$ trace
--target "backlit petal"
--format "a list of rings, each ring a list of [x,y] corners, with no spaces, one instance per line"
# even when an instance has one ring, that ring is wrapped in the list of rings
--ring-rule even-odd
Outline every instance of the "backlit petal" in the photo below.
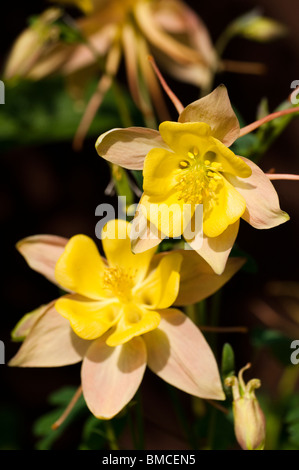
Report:
[[[132,252],[136,254],[141,253],[157,246],[161,242],[165,235],[159,234],[157,228],[147,220],[139,206],[138,206],[133,220],[130,234],[131,242],[131,246]]]
[[[244,180],[231,175],[227,175],[227,179],[232,183],[237,190],[244,198],[246,202],[246,209],[243,215],[243,218],[254,227],[260,229],[266,229],[274,227],[283,223],[290,219],[289,218],[288,214],[280,209],[279,201],[277,193],[273,185],[269,179],[257,165],[248,159],[242,158],[252,170],[252,176]]]
[[[229,281],[244,264],[246,260],[243,258],[229,258],[224,271],[221,275],[216,274],[208,263],[200,256],[195,256],[194,252],[190,250],[179,250],[183,257],[183,260],[180,271],[180,287],[177,299],[175,300],[174,304],[179,306],[190,305],[199,302],[213,294],[221,288],[225,283]]]
[[[161,312],[161,322],[158,329],[145,335],[144,339],[146,343],[148,355],[148,365],[152,371],[164,380],[174,386],[188,393],[202,398],[222,400],[226,398],[223,392],[216,361],[210,348],[199,329],[195,326],[191,320],[178,310],[174,309],[170,309]]]
[[[129,169],[142,170],[145,157],[150,150],[154,148],[168,148],[166,144],[163,141],[158,131],[139,127],[132,127],[125,129],[117,129],[111,130],[103,134],[97,139],[96,146],[97,153],[106,160],[112,163],[115,163],[125,168]]]
[[[13,341],[23,341],[27,336],[32,329],[35,324],[46,312],[50,307],[54,306],[54,301],[47,304],[43,305],[29,313],[25,314],[19,321],[11,332],[11,336]]]
[[[30,367],[55,367],[74,364],[81,360],[90,344],[90,342],[79,338],[72,330],[68,321],[64,318],[55,310],[54,306],[51,306],[41,318],[35,323],[18,352],[9,363],[10,366]]]
[[[116,415],[134,396],[142,380],[146,366],[146,350],[144,342],[141,338],[135,338],[128,343],[114,348],[107,345],[104,337],[93,342],[88,350],[83,362],[81,374],[83,391],[84,397],[90,410],[97,418],[104,419],[109,419]]]
[[[38,235],[34,236],[28,237],[18,242],[16,246],[18,250],[23,256],[31,268],[42,274],[53,283],[57,284],[54,274],[56,262],[62,254],[68,241],[66,238],[49,235]]]
[[[65,288],[92,299],[99,299],[105,295],[102,285],[102,277],[105,266],[103,261],[100,256],[96,245],[92,239],[84,235],[76,235],[70,239],[56,265],[55,272],[55,277],[58,283]]]
[[[221,141],[228,147],[239,137],[240,129],[238,120],[231,106],[226,87],[224,85],[220,85],[210,94],[188,105],[179,116],[179,122],[205,122],[211,126],[213,136]]]

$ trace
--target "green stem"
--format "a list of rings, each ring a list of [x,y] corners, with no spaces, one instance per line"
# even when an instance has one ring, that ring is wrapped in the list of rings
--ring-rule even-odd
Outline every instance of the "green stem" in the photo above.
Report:
[[[119,446],[118,445],[117,440],[114,429],[111,422],[111,421],[106,420],[105,423],[106,436],[109,446],[110,450],[119,450]]]

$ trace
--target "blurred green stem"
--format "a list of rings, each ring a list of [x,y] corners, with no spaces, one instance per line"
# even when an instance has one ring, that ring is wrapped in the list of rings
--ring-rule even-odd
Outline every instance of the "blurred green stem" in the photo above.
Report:
[[[118,445],[117,440],[113,426],[111,421],[107,420],[106,422],[105,420],[105,428],[107,440],[108,441],[110,450],[119,450],[119,446]]]

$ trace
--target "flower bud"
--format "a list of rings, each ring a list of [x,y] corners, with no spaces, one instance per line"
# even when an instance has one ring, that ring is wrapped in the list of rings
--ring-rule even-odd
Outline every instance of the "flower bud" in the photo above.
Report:
[[[225,384],[232,387],[233,397],[233,403],[234,425],[236,438],[243,450],[261,450],[264,448],[265,436],[265,418],[255,395],[255,389],[260,387],[260,379],[252,379],[246,385],[243,379],[243,372],[252,366],[248,364],[241,369],[237,377],[229,377],[225,380]]]
[[[57,41],[59,37],[59,28],[55,25],[55,21],[61,16],[61,10],[57,8],[50,8],[34,20],[34,22],[26,29],[22,32],[15,42],[6,64],[4,72],[4,78],[9,79],[16,77],[25,77],[29,76],[31,70],[37,60],[44,51],[45,47]]]

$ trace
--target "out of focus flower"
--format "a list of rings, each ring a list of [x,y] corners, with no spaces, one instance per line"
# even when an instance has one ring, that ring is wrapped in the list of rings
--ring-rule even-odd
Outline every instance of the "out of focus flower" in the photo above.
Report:
[[[26,316],[13,331],[14,338],[25,337],[25,341],[16,355],[10,362],[11,366],[32,367],[52,367],[72,364],[82,360],[82,384],[84,397],[91,411],[97,417],[110,418],[119,412],[133,397],[140,384],[147,364],[162,379],[188,393],[199,397],[222,400],[224,396],[215,359],[201,332],[187,316],[170,305],[187,305],[201,300],[219,289],[243,265],[243,259],[230,259],[223,276],[217,276],[205,262],[188,251],[180,250],[154,255],[154,248],[142,254],[132,255],[129,235],[130,225],[123,220],[108,222],[103,231],[103,248],[107,259],[100,256],[93,241],[84,235],[77,235],[68,241],[59,237],[43,236],[31,237],[20,242],[18,248],[33,269],[38,271],[70,293]]]
[[[226,379],[225,384],[232,387],[233,397],[233,403],[234,425],[236,438],[242,449],[247,450],[262,450],[264,447],[266,431],[265,430],[265,418],[257,399],[255,395],[255,389],[260,387],[260,379],[252,379],[246,384],[244,383],[243,376],[244,371],[250,368],[250,364],[248,364],[241,369],[238,375],[238,378],[234,376]]]
[[[147,59],[149,54],[153,54],[168,73],[183,81],[204,87],[209,85],[213,74],[217,66],[217,58],[206,27],[196,13],[180,0],[107,0],[97,1],[77,0],[55,1],[64,4],[71,3],[81,8],[88,15],[70,23],[70,18],[65,20],[74,37],[68,38],[65,32],[65,23],[61,31],[61,35],[57,34],[61,25],[53,16],[53,8],[40,16],[17,40],[8,59],[4,73],[6,79],[18,76],[38,80],[56,71],[68,77],[75,77],[77,72],[84,69],[88,74],[92,69],[96,75],[100,71],[102,75],[95,94],[88,106],[77,136],[77,142],[81,141],[87,130],[91,121],[105,94],[110,87],[119,67],[122,55],[124,56],[129,87],[133,98],[145,117],[149,117],[153,113],[152,102],[161,119],[166,119],[168,114],[158,81]],[[77,79],[82,81],[82,75],[78,75]]]
[[[135,220],[136,224],[145,223],[142,218],[150,223],[147,246],[145,239],[134,239],[132,247],[135,252],[141,252],[154,244],[158,244],[165,236],[177,237],[183,234],[190,246],[210,264],[216,273],[222,273],[239,229],[240,218],[244,219],[254,227],[260,229],[272,228],[288,220],[289,216],[280,209],[277,193],[269,179],[258,166],[246,158],[237,156],[228,148],[241,134],[239,123],[230,103],[226,88],[222,84],[210,94],[180,110],[178,122],[162,122],[158,131],[140,128],[116,129],[106,132],[98,138],[96,145],[97,153],[107,160],[129,169],[143,169],[144,182],[143,187],[144,191]],[[198,204],[203,206],[203,237],[201,232],[202,224],[193,221]],[[192,237],[186,232],[191,224],[195,225]],[[152,238],[150,233],[156,230],[157,236]],[[164,215],[167,208],[168,216]]]

